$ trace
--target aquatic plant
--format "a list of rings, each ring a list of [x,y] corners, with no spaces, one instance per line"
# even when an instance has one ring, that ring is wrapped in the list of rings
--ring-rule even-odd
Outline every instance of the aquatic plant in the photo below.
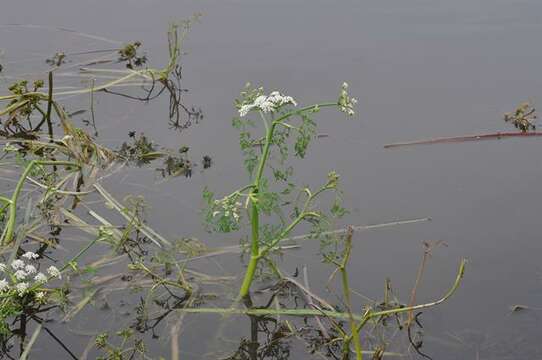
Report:
[[[305,157],[310,142],[316,135],[316,123],[312,117],[323,108],[333,107],[350,116],[354,115],[354,107],[358,100],[349,95],[347,82],[342,84],[338,100],[297,108],[297,102],[291,97],[275,91],[266,96],[261,88],[251,88],[249,84],[236,101],[239,117],[233,119],[233,126],[240,131],[240,146],[245,158],[245,166],[250,176],[251,183],[216,201],[209,191],[203,193],[208,205],[206,221],[213,229],[225,232],[239,230],[241,219],[241,207],[247,209],[251,231],[250,242],[250,260],[239,293],[239,299],[247,298],[259,263],[277,248],[278,244],[289,235],[303,221],[322,223],[325,219],[323,212],[313,208],[315,200],[324,192],[337,190],[339,176],[334,172],[330,172],[324,184],[314,191],[306,187],[300,190],[291,214],[291,220],[284,218],[280,226],[262,223],[262,216],[281,212],[280,204],[285,202],[284,198],[293,192],[295,185],[288,181],[293,172],[293,168],[285,165],[292,148],[289,138],[295,136],[293,147],[294,155],[301,158]],[[259,117],[265,131],[262,137],[255,136],[251,131],[257,128],[253,120],[248,118],[249,113]],[[267,173],[271,169],[274,180],[280,183],[286,183],[286,187],[280,192],[273,191]],[[273,151],[278,152],[278,166],[274,167],[269,164]],[[262,148],[259,154],[256,147]]]

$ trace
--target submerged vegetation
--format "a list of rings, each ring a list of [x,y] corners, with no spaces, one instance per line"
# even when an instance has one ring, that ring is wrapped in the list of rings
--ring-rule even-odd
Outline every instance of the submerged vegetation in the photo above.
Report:
[[[162,96],[169,97],[169,127],[181,130],[204,118],[200,109],[183,105],[181,81],[181,44],[192,22],[172,25],[168,34],[169,61],[162,69],[149,68],[150,56],[141,52],[142,42],[133,42],[108,52],[112,58],[88,63],[80,68],[81,76],[91,77],[90,86],[73,90],[55,90],[55,71],[69,65],[70,53],[58,52],[46,62],[52,67],[45,80],[20,80],[12,84],[0,99],[5,104],[0,113],[0,134],[4,152],[1,166],[12,185],[0,198],[1,253],[0,278],[0,347],[4,358],[33,358],[33,347],[46,335],[68,358],[133,359],[154,359],[152,340],[167,332],[170,340],[169,359],[180,359],[179,341],[184,317],[211,314],[226,319],[242,315],[249,321],[250,337],[241,339],[236,350],[216,353],[209,356],[225,359],[288,359],[291,355],[288,341],[301,341],[307,355],[333,359],[379,359],[412,350],[423,355],[419,311],[443,303],[457,290],[465,271],[465,261],[461,261],[457,275],[448,292],[434,302],[414,304],[420,272],[409,304],[395,297],[389,280],[382,300],[355,304],[348,271],[355,233],[364,227],[336,228],[338,220],[349,212],[342,206],[339,175],[332,170],[318,185],[300,186],[296,182],[292,157],[305,158],[316,135],[318,116],[327,109],[338,109],[341,117],[353,118],[357,101],[350,94],[345,82],[331,101],[301,106],[294,98],[275,90],[266,95],[263,88],[247,86],[234,103],[239,115],[232,120],[239,133],[239,142],[249,180],[235,191],[217,198],[210,189],[203,189],[205,228],[210,231],[240,234],[240,246],[217,247],[190,236],[174,239],[165,237],[146,222],[147,205],[141,196],[129,195],[120,200],[103,186],[103,180],[126,165],[147,166],[162,161],[154,168],[162,177],[191,176],[195,165],[186,146],[171,149],[161,146],[136,129],[128,132],[128,140],[115,149],[99,143],[94,114],[94,95],[100,95],[147,102]],[[337,281],[342,291],[329,301],[311,291],[307,268],[292,276],[280,267],[280,254],[297,247],[304,238],[319,241],[321,260],[330,267],[329,284]],[[67,325],[92,305],[105,311],[124,311],[126,320],[117,328],[87,334],[91,339],[85,349],[76,349],[61,336],[70,332]],[[229,276],[216,276],[195,265],[196,261],[235,254],[248,259],[242,280]],[[79,127],[61,102],[66,96],[90,95],[92,119],[82,123],[93,127],[94,135]],[[409,341],[405,349],[391,344],[401,331]],[[376,228],[428,220],[419,219],[372,226]],[[202,170],[212,167],[212,157],[203,155]],[[83,236],[82,247],[66,240]],[[105,62],[112,68],[96,68]],[[296,230],[306,234],[294,236]],[[120,292],[122,300],[114,299]]]

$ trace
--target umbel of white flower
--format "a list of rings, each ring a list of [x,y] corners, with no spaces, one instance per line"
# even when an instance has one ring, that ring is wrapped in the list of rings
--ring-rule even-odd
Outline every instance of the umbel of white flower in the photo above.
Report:
[[[232,194],[234,195],[227,196],[220,200],[215,200],[215,205],[219,207],[219,210],[213,212],[213,217],[220,215],[227,217],[232,217],[236,221],[238,221],[240,217],[239,213],[242,205],[240,202],[236,201],[237,197],[237,194]]]
[[[267,95],[260,95],[255,98],[252,103],[244,104],[239,108],[239,116],[243,117],[253,110],[257,110],[263,113],[271,113],[275,112],[285,105],[290,105],[297,106],[297,102],[290,96],[286,96],[278,91],[274,91]],[[344,82],[342,85],[337,104],[339,106],[339,110],[350,116],[355,114],[354,108],[357,103],[357,99],[349,96],[348,89],[348,83]]]
[[[246,116],[250,111],[254,110],[258,110],[264,113],[270,113],[274,112],[283,106],[289,104],[294,106],[298,106],[296,102],[291,96],[286,96],[282,94],[278,91],[272,91],[268,96],[264,95],[261,95],[256,98],[252,104],[246,104],[242,105],[239,109],[239,113],[240,117]]]
[[[47,276],[40,272],[34,277],[34,281],[38,283],[46,283],[48,279]]]
[[[30,260],[35,260],[40,257],[39,256],[38,254],[31,252],[27,252],[21,256],[24,258]]]
[[[348,91],[348,83],[344,82],[341,87],[340,95],[338,101],[339,109],[343,112],[350,116],[352,116],[355,114],[354,107],[357,103],[357,99],[353,97],[350,97]]]
[[[29,284],[26,282],[21,282],[16,284],[15,283],[15,288],[19,296],[23,296],[28,289],[29,288]]]
[[[0,273],[2,273],[6,276],[0,280],[0,293],[6,293],[11,291],[15,294],[21,297],[31,291],[37,290],[38,287],[43,285],[52,278],[61,278],[61,272],[54,266],[50,266],[47,270],[48,276],[38,271],[35,265],[30,263],[39,258],[39,255],[32,252],[27,252],[20,257],[20,258],[13,261],[9,267],[2,263],[0,263]],[[45,293],[43,292],[36,292],[35,296],[37,300],[43,300]],[[31,262],[26,264],[25,260]]]
[[[47,270],[47,273],[52,277],[54,277],[61,278],[61,274],[59,270],[54,266],[50,266]]]
[[[17,259],[11,263],[11,267],[15,270],[23,269],[25,266],[25,264],[23,260]]]

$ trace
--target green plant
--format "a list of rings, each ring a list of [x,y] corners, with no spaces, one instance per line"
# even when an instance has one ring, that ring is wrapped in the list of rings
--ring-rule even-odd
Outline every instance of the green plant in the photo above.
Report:
[[[21,176],[10,199],[4,197],[0,197],[0,200],[8,204],[9,212],[9,216],[0,239],[0,244],[3,245],[11,243],[16,224],[16,212],[18,199],[24,184],[31,171],[40,166],[65,166],[78,168],[79,164],[69,161],[57,161],[37,160],[33,160],[29,162]]]
[[[203,193],[208,206],[205,219],[212,229],[224,232],[240,230],[242,208],[247,209],[251,231],[250,242],[250,258],[239,294],[240,300],[247,297],[260,260],[265,258],[278,247],[280,241],[287,237],[301,222],[306,221],[317,225],[325,221],[325,214],[320,210],[314,208],[314,200],[327,191],[337,189],[339,176],[334,172],[329,173],[327,181],[315,191],[303,186],[293,199],[284,199],[291,195],[296,187],[290,180],[294,168],[286,165],[286,161],[293,149],[294,155],[300,158],[305,157],[310,142],[316,135],[316,123],[312,117],[323,108],[334,107],[350,116],[354,115],[354,105],[358,102],[348,94],[348,85],[344,82],[337,101],[320,103],[298,108],[295,100],[276,91],[264,96],[262,88],[251,88],[249,84],[235,103],[240,115],[233,120],[233,126],[240,130],[240,146],[245,158],[245,166],[250,176],[250,183],[219,200],[213,200],[213,194],[206,189]],[[251,131],[258,128],[255,122],[246,117],[250,114],[258,114],[265,131],[263,137],[254,137]],[[280,225],[262,222],[262,216],[277,215],[280,220]],[[285,185],[281,191],[273,191],[269,178],[269,169],[276,185]],[[287,203],[292,204],[290,216],[286,218],[282,212],[283,205]],[[272,152],[278,155],[276,164],[271,164]],[[295,141],[288,141],[295,136]]]
[[[26,311],[26,309],[35,307],[35,304],[44,304],[47,300],[47,294],[51,291],[43,286],[52,279],[61,277],[61,273],[55,266],[50,266],[46,272],[49,275],[39,272],[37,259],[39,255],[32,252],[26,252],[19,258],[14,260],[8,265],[0,262],[0,335],[5,336],[10,334],[10,326],[8,320]]]
[[[102,360],[111,360],[134,359],[138,358],[143,359],[147,358],[146,355],[146,347],[143,340],[135,337],[133,330],[126,328],[115,333],[116,337],[120,338],[120,344],[117,345],[112,343],[108,333],[99,334],[95,339],[95,346],[106,355],[97,357],[97,359]]]
[[[516,128],[520,130],[524,133],[530,130],[536,131],[536,127],[535,122],[537,118],[536,110],[531,102],[523,102],[512,112],[504,114],[504,122],[510,122]]]

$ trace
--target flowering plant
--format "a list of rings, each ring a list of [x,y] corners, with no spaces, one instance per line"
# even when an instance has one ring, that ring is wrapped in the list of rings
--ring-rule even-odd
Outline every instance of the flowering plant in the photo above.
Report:
[[[204,219],[210,229],[222,232],[238,231],[242,226],[242,214],[246,213],[251,228],[250,245],[250,259],[239,294],[240,299],[247,297],[260,260],[279,248],[280,241],[285,239],[301,222],[308,222],[318,227],[327,221],[323,211],[314,208],[315,199],[328,190],[337,192],[338,175],[330,171],[327,182],[314,191],[306,187],[296,190],[296,186],[290,179],[293,173],[293,167],[287,165],[286,161],[291,153],[300,158],[305,156],[310,142],[316,135],[316,123],[312,117],[323,108],[334,107],[349,116],[355,115],[354,107],[358,100],[348,94],[348,84],[343,83],[337,100],[299,108],[296,99],[274,90],[266,96],[262,88],[251,88],[249,83],[236,102],[239,117],[234,118],[232,125],[240,131],[240,146],[245,158],[245,165],[250,177],[249,184],[220,199],[213,199],[214,194],[205,188],[203,196],[207,206]],[[253,130],[259,126],[249,116],[253,114],[258,115],[266,134],[260,137],[254,137]],[[332,215],[345,214],[336,198],[330,211]],[[279,225],[272,222],[262,223],[262,215],[278,217]],[[289,217],[283,214],[283,208],[287,205],[291,205]],[[279,191],[275,190],[276,185],[285,187]],[[292,147],[289,138],[295,138]],[[274,151],[278,156],[272,157]],[[273,185],[269,179],[274,179]]]
[[[25,308],[31,307],[34,304],[43,304],[47,302],[47,295],[49,290],[43,286],[54,278],[61,279],[61,273],[59,269],[54,266],[49,266],[44,273],[39,271],[38,254],[31,252],[27,252],[7,265],[0,262],[0,333],[10,332],[6,320],[10,317],[15,316],[23,312]]]

